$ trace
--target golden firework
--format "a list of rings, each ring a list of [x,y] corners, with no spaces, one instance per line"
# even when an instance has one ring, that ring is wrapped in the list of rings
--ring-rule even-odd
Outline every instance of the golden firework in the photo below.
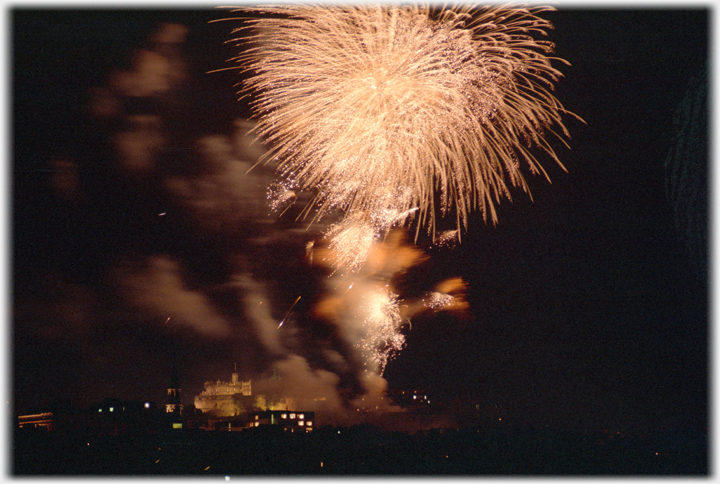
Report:
[[[434,236],[436,215],[455,211],[458,229],[467,228],[469,212],[480,209],[485,220],[497,221],[495,205],[515,187],[529,193],[524,173],[547,175],[530,150],[537,149],[562,166],[546,137],[549,132],[562,139],[569,136],[560,117],[566,112],[550,91],[562,74],[551,65],[554,44],[534,38],[545,34],[552,24],[538,16],[546,7],[525,8],[457,6],[445,9],[417,5],[320,7],[287,5],[253,9],[256,15],[241,29],[246,48],[236,59],[241,68],[253,74],[244,82],[245,91],[254,93],[253,106],[259,121],[255,132],[271,146],[265,160],[276,161],[289,190],[313,190],[315,197],[305,210],[318,218],[329,211],[340,210],[351,216],[377,220],[371,226],[381,234],[414,218]],[[388,222],[387,214],[404,214],[408,216]]]

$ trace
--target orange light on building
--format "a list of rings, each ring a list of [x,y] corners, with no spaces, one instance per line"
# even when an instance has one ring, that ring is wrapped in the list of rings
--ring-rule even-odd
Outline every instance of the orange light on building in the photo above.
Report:
[[[24,415],[18,416],[18,424],[19,428],[31,427],[36,428],[43,428],[47,430],[54,430],[53,421],[53,413],[49,412],[44,413]]]

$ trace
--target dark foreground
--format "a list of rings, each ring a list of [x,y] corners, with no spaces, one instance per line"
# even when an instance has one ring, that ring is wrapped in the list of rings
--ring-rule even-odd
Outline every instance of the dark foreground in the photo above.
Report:
[[[523,430],[470,428],[458,430],[436,430],[413,434],[386,432],[367,426],[349,428],[322,427],[309,434],[296,434],[260,428],[241,432],[209,432],[197,430],[180,430],[105,436],[43,432],[16,433],[13,444],[13,475],[20,475],[218,475],[573,475],[708,475],[706,436],[668,435],[639,440],[634,440],[618,436],[574,434],[549,430]]]

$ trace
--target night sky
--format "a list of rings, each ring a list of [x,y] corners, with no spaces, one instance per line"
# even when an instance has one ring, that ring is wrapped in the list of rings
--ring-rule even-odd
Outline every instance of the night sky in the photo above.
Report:
[[[19,414],[65,401],[82,408],[107,397],[150,400],[163,404],[173,362],[178,365],[186,405],[208,380],[229,380],[233,368],[260,388],[276,372],[288,390],[329,391],[338,386],[357,389],[351,361],[342,366],[327,359],[318,347],[344,353],[332,327],[309,316],[311,305],[323,298],[325,274],[305,262],[305,243],[318,235],[288,213],[278,218],[264,199],[273,172],[264,166],[245,174],[252,161],[252,148],[238,154],[235,118],[249,117],[247,100],[237,101],[238,71],[208,72],[226,67],[236,48],[226,43],[238,22],[207,23],[230,15],[222,10],[38,10],[19,8],[10,10],[12,79],[11,192],[11,396]],[[455,249],[431,247],[421,236],[416,245],[430,256],[404,277],[408,287],[459,275],[467,281],[470,315],[422,315],[412,322],[405,349],[388,364],[384,376],[390,388],[417,388],[442,401],[471,401],[500,410],[510,424],[614,432],[707,431],[708,315],[705,189],[707,115],[703,107],[673,121],[679,106],[707,84],[709,10],[561,8],[545,15],[556,27],[550,34],[558,56],[570,62],[554,94],[587,124],[567,116],[571,150],[554,143],[567,172],[546,164],[553,183],[531,179],[533,202],[520,192],[500,206],[498,226],[486,225],[478,213]],[[144,52],[161,65],[171,58],[175,84],[164,90],[133,75]],[[159,47],[157,31],[168,22],[188,28],[171,30],[177,43]],[[276,327],[298,296],[302,296],[280,331]],[[137,94],[148,85],[159,90]]]

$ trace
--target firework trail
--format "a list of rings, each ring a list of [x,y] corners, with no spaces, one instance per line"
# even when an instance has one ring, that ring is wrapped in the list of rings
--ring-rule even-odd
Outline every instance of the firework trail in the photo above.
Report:
[[[289,315],[291,314],[292,310],[297,303],[301,298],[301,296],[298,296],[290,307],[289,309],[278,325],[278,329],[280,329]]]
[[[551,65],[553,43],[532,38],[553,26],[536,15],[551,8],[535,7],[525,8],[460,6],[444,10],[426,6],[355,6],[319,7],[285,5],[250,9],[262,14],[237,31],[252,33],[242,39],[248,47],[234,60],[253,75],[244,83],[245,90],[255,92],[254,111],[260,116],[256,132],[272,147],[265,159],[277,162],[287,190],[313,190],[315,197],[303,214],[313,212],[316,219],[331,211],[342,210],[357,225],[357,218],[364,218],[367,229],[383,235],[393,224],[380,214],[418,211],[409,215],[434,236],[436,211],[444,215],[454,210],[459,230],[468,227],[468,213],[479,208],[486,221],[497,222],[495,204],[510,195],[511,186],[529,192],[523,172],[547,175],[529,149],[538,149],[562,166],[545,137],[549,132],[562,139],[569,136],[560,119],[565,110],[549,91],[562,74]]]

